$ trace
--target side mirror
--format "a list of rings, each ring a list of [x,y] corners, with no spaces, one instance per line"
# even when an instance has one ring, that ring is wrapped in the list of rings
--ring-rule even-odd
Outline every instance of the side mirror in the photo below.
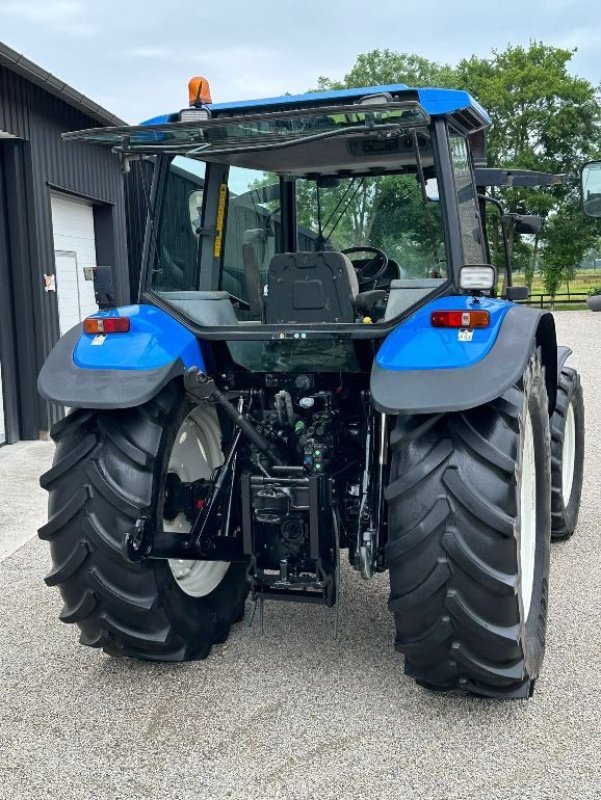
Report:
[[[514,213],[512,214],[503,214],[503,224],[511,224],[515,233],[522,234],[537,234],[541,229],[543,222],[542,218],[537,215],[522,215]]]
[[[319,176],[316,182],[318,188],[337,188],[340,184],[340,180],[334,176]]]
[[[515,301],[528,299],[529,295],[529,291],[527,287],[523,286],[507,286],[505,290],[505,295],[506,299],[513,302]]]
[[[429,201],[434,202],[440,202],[440,196],[437,178],[430,178],[426,180],[426,195]]]
[[[100,310],[112,309],[117,306],[116,298],[113,283],[112,266],[98,266],[94,267],[84,267],[84,276],[85,280],[92,280],[94,284],[94,289],[96,302]]]
[[[188,197],[189,215],[193,234],[197,237],[199,237],[201,230],[202,211],[204,190],[197,190],[191,191]]]
[[[581,172],[581,179],[582,201],[584,213],[588,216],[597,218],[601,218],[601,161],[591,161],[584,165]]]

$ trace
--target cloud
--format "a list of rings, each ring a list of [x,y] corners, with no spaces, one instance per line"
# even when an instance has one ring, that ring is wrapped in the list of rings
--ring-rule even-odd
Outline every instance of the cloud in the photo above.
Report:
[[[0,8],[1,13],[21,18],[30,22],[42,24],[56,31],[76,36],[94,36],[98,31],[98,27],[88,18],[88,10],[85,5],[77,0],[49,0],[45,2],[14,2],[6,4]]]
[[[341,79],[351,68],[358,54],[378,47],[417,53],[435,61],[455,63],[474,54],[487,57],[493,48],[503,50],[508,43],[526,45],[533,39],[560,46],[580,48],[568,68],[597,84],[601,81],[601,1],[587,0],[505,0],[502,14],[474,17],[467,26],[456,2],[432,0],[427,26],[424,22],[424,4],[405,4],[400,23],[398,0],[381,0],[370,4],[367,16],[364,1],[348,0],[343,4],[318,0],[303,0],[302,4],[270,0],[255,4],[232,0],[192,4],[187,0],[99,0],[0,0],[0,39],[123,118],[134,121],[186,106],[188,79],[194,74],[208,77],[215,102],[302,92],[316,85],[319,74]]]

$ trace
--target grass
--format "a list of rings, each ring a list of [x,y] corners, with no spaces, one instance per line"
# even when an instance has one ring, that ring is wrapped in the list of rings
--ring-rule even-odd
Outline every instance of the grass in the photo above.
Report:
[[[581,298],[581,302],[567,303],[561,302],[568,293],[588,293],[593,287],[601,287],[601,270],[592,270],[579,270],[573,279],[567,282],[563,282],[556,293],[560,300],[553,306],[553,310],[558,311],[563,310],[582,311],[587,309],[585,296]],[[535,273],[531,291],[531,295],[547,294],[542,278],[541,273]],[[513,277],[515,285],[525,285],[524,273],[514,273]],[[545,300],[544,307],[551,308],[551,303]]]
[[[558,290],[559,295],[568,293],[568,291],[576,293],[587,292],[594,287],[601,287],[601,270],[580,270],[576,274],[573,280],[561,284]],[[547,293],[544,287],[541,273],[535,273],[532,286],[532,294],[536,294]],[[524,274],[515,272],[513,277],[515,285],[525,285]]]

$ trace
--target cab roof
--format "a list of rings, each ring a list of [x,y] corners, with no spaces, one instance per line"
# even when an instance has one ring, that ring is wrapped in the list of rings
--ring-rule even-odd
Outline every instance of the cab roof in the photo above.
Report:
[[[330,106],[350,103],[368,95],[389,94],[396,100],[417,100],[428,115],[453,117],[464,127],[474,130],[489,126],[492,122],[487,112],[466,90],[431,88],[411,88],[404,84],[390,84],[377,86],[318,92],[222,103],[214,103],[207,106],[214,117],[260,112],[266,110],[273,111],[312,108],[324,105]],[[139,124],[143,125],[159,125],[179,120],[179,111],[155,117]]]

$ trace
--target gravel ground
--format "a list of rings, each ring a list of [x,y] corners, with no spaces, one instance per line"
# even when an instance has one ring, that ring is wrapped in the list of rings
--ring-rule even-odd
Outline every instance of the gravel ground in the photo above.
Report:
[[[9,800],[48,798],[173,798],[336,799],[344,798],[449,800],[456,798],[563,800],[601,798],[601,647],[599,640],[601,581],[599,546],[601,392],[600,377],[601,314],[565,312],[558,316],[560,340],[574,348],[572,363],[582,371],[587,413],[586,479],[579,526],[573,541],[553,546],[551,599],[547,658],[533,700],[503,703],[427,693],[402,674],[402,659],[392,649],[393,627],[386,608],[387,576],[365,583],[347,569],[343,574],[342,632],[338,642],[332,639],[332,611],[273,603],[266,607],[265,636],[243,624],[206,661],[177,666],[160,666],[113,659],[78,645],[75,627],[59,624],[60,599],[41,582],[50,565],[46,545],[34,539],[0,565],[0,797]]]
[[[27,441],[0,448],[0,563],[4,560],[31,538],[39,525],[40,520],[46,512],[47,494],[39,487],[39,474],[50,467],[54,446],[50,441]]]

